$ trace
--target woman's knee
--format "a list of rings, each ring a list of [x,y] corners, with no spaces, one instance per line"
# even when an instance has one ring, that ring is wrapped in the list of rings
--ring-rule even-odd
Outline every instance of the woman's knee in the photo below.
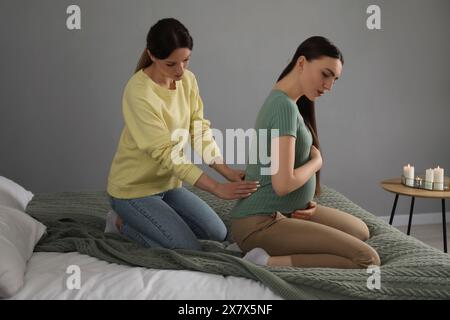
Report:
[[[365,242],[366,241],[370,238],[370,232],[368,227],[363,220],[360,219],[356,217],[349,214],[346,215],[348,215],[346,227],[341,230],[351,235],[356,238]]]
[[[358,221],[356,226],[352,231],[352,235],[359,239],[363,241],[367,241],[370,237],[370,232],[368,226],[361,220],[362,219],[356,218]]]
[[[222,242],[226,240],[228,236],[228,231],[225,225],[222,226],[217,228],[217,230],[213,232],[212,233],[209,237],[209,239],[215,241]]]
[[[355,237],[360,240],[365,241],[369,239],[370,235],[369,229],[365,223],[360,219],[356,217],[349,213],[342,211],[338,209],[324,206],[318,205],[318,211],[315,218],[314,215],[312,221],[332,227],[342,231]]]
[[[184,217],[184,220],[189,227],[196,236],[200,239],[216,241],[221,242],[225,241],[228,235],[228,231],[227,228],[221,219],[217,218],[218,219],[211,219],[208,221],[195,221]]]
[[[221,242],[226,239],[228,231],[223,221],[211,207],[203,200],[199,196],[184,188],[178,188],[169,191],[165,200],[170,207],[180,216],[200,239],[212,240]]]
[[[210,239],[216,241],[222,242],[226,240],[228,236],[228,230],[226,226],[222,220],[218,218],[216,222],[215,220],[212,224],[210,232]]]
[[[381,261],[379,256],[376,250],[370,246],[368,244],[366,247],[357,252],[355,256],[352,259],[353,262],[362,267],[366,268],[372,265],[380,266],[381,265]]]

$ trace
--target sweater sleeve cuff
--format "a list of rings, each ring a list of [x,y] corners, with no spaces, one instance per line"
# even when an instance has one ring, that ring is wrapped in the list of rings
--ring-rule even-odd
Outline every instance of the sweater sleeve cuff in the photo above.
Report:
[[[197,181],[203,173],[203,171],[197,166],[193,164],[191,170],[189,170],[189,171],[183,180],[193,186]]]

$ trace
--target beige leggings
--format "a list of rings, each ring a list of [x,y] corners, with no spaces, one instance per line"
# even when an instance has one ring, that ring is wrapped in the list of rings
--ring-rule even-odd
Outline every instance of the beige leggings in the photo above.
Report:
[[[369,229],[363,221],[349,214],[333,208],[317,205],[316,213],[309,220],[289,218],[278,212],[267,215],[257,215],[232,220],[232,237],[243,251],[247,252],[256,247],[263,248],[271,257],[282,256],[290,257],[291,265],[297,267],[361,268],[365,268],[371,265],[380,265],[380,259],[376,251],[369,245],[364,242],[369,238]]]

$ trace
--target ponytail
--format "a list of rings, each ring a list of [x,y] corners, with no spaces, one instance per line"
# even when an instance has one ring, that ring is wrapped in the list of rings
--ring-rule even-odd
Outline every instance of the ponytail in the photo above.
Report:
[[[134,74],[142,69],[146,68],[152,64],[152,61],[149,56],[146,49],[145,48],[138,62]]]

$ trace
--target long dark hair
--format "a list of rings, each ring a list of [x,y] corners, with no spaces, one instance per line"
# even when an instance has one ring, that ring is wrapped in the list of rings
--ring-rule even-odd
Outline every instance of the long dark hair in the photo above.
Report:
[[[291,61],[283,71],[276,82],[278,82],[291,72],[300,56],[304,56],[309,62],[315,59],[318,59],[325,56],[338,59],[344,64],[343,56],[340,50],[329,40],[320,36],[314,36],[307,39],[299,45]],[[312,134],[313,140],[313,145],[320,150],[320,146],[317,129],[315,113],[315,105],[313,101],[309,100],[306,96],[303,96],[298,99],[296,103],[298,107],[299,111]],[[320,179],[320,169],[316,174],[316,183],[315,196],[319,196],[321,194]]]
[[[175,49],[182,48],[187,48],[192,50],[193,46],[193,40],[187,28],[179,21],[173,18],[166,18],[160,20],[149,29],[146,40],[146,48],[142,54],[135,70],[136,72],[151,65],[152,61],[146,51],[147,48],[153,56],[159,59],[166,59]]]

